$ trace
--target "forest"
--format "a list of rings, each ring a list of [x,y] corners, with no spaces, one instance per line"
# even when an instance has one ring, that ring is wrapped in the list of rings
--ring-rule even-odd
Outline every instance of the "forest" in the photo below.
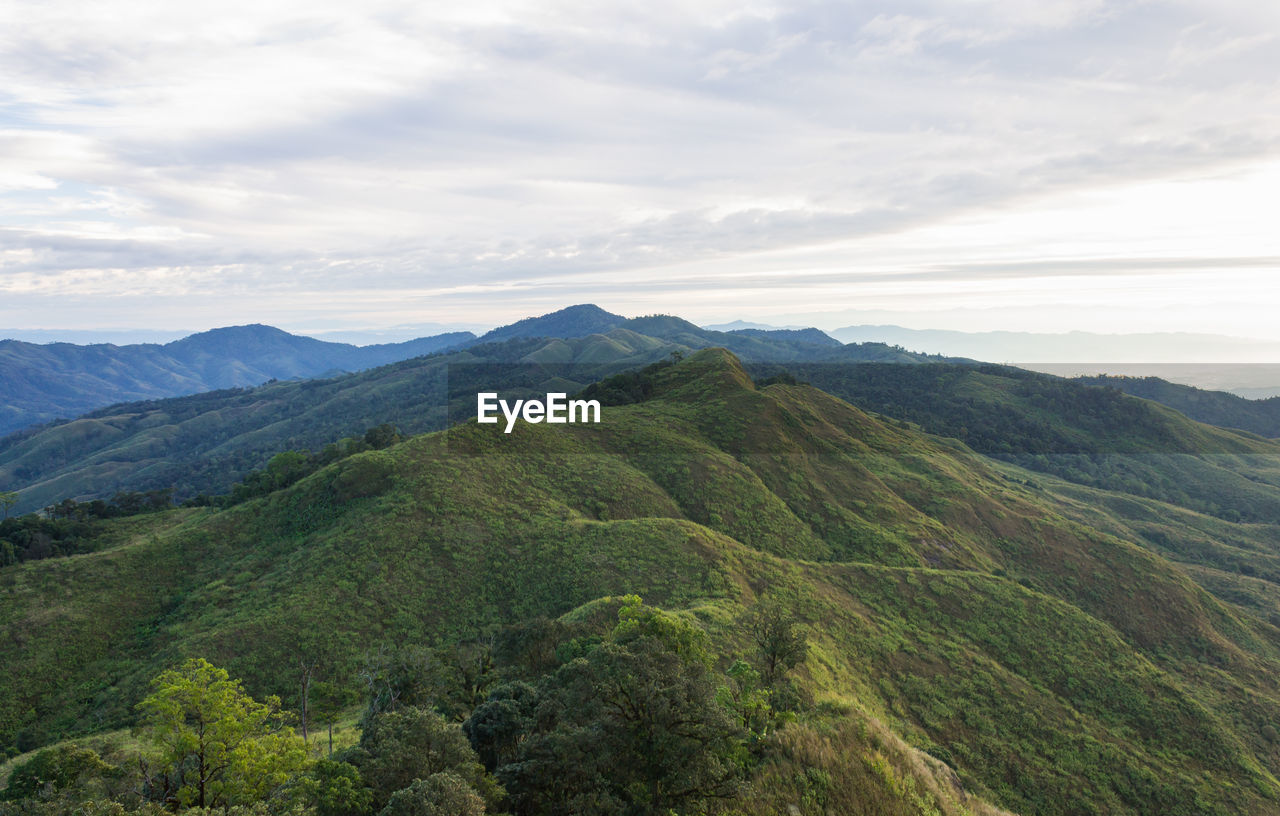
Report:
[[[855,398],[904,392],[944,418],[980,413],[983,400],[1036,409],[1009,433],[1083,444],[1071,456],[1134,456],[1148,490],[1096,483],[979,452],[956,437],[927,433],[928,412],[892,417],[885,401],[868,411],[816,387],[822,370],[751,370],[723,349],[667,355],[588,387],[606,406],[601,423],[517,426],[511,433],[465,421],[433,434],[377,423],[319,448],[282,448],[227,489],[179,503],[164,487],[47,504],[47,510],[5,519],[6,541],[26,535],[0,571],[2,813],[514,813],[803,815],[864,810],[881,813],[1269,813],[1280,799],[1280,561],[1273,441],[1199,424],[1172,411],[1104,389],[918,363],[883,372],[873,363],[826,384]],[[928,392],[978,394],[951,415]],[[1037,421],[1081,414],[1036,437]],[[1110,451],[1113,431],[1138,441],[1120,453]],[[1143,450],[1178,439],[1174,453]]]

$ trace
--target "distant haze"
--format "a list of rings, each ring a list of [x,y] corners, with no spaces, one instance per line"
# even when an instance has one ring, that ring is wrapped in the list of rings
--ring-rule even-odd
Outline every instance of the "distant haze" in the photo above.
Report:
[[[908,329],[896,326],[852,326],[827,332],[843,342],[883,342],[919,351],[1009,364],[1066,377],[1106,374],[1140,377],[1154,376],[1168,381],[1206,389],[1228,391],[1253,400],[1280,395],[1280,343],[1226,336],[1183,333],[1122,334],[999,332],[964,332]]]
[[[883,342],[925,352],[967,357],[993,362],[1070,364],[1079,363],[1146,363],[1169,364],[1207,363],[1263,363],[1280,365],[1280,343],[1230,336],[1183,333],[1104,334],[1074,332],[1056,334],[1000,331],[971,333],[950,331],[909,329],[897,326],[851,326],[827,331],[829,335],[843,342]]]

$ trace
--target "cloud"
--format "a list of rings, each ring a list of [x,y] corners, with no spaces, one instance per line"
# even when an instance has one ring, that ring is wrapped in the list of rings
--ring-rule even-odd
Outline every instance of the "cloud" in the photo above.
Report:
[[[355,12],[349,4],[228,2],[213,10],[168,3],[92,4],[55,0],[0,22],[0,265],[0,324],[22,319],[26,296],[121,291],[169,296],[293,292],[298,303],[342,292],[446,292],[481,309],[494,290],[528,292],[552,278],[572,302],[649,281],[675,295],[697,282],[710,297],[734,266],[768,270],[748,306],[767,305],[769,285],[820,286],[814,297],[856,299],[859,269],[881,272],[882,283],[1003,269],[1002,280],[1036,279],[1046,242],[1067,243],[1090,221],[1088,197],[1162,181],[1214,179],[1274,161],[1280,136],[1280,49],[1271,48],[1276,13],[1258,3],[1075,1],[702,3],[696,4],[489,3],[452,8],[378,0]],[[1092,237],[1081,258],[1143,258],[1158,239],[1190,263],[1217,257],[1273,257],[1263,235],[1191,241],[1182,216],[1173,239],[1163,226]],[[1054,212],[1061,232],[1002,233],[1001,225],[1025,211]],[[684,269],[684,283],[670,282],[663,269]]]

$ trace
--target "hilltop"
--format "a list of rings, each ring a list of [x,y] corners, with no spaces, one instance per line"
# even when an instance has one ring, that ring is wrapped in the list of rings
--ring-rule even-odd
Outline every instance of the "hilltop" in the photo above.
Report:
[[[228,509],[186,509],[131,519],[125,540],[93,553],[27,563],[0,570],[0,638],[8,671],[0,683],[0,738],[28,745],[87,730],[126,724],[148,677],[185,655],[201,655],[243,677],[253,692],[295,695],[297,655],[322,639],[348,673],[381,644],[475,643],[489,627],[543,619],[582,620],[608,597],[634,592],[706,630],[723,660],[746,648],[735,617],[763,595],[778,597],[810,627],[810,655],[795,677],[804,703],[792,740],[845,740],[822,760],[792,744],[777,760],[805,780],[808,766],[836,779],[855,779],[881,762],[880,784],[925,792],[928,779],[953,778],[957,796],[1029,813],[1270,813],[1280,798],[1280,746],[1266,726],[1280,717],[1280,633],[1255,604],[1228,600],[1223,557],[1262,567],[1275,526],[1236,524],[1092,488],[1080,488],[979,457],[961,445],[869,414],[812,387],[779,382],[758,386],[730,353],[712,348],[639,372],[641,400],[607,407],[602,425],[522,425],[511,435],[472,422],[335,462],[287,488]],[[762,783],[745,812],[785,808],[780,786]],[[1272,575],[1256,570],[1255,599],[1275,596]],[[1169,559],[1172,551],[1198,554],[1202,573]],[[1206,536],[1234,542],[1229,552],[1204,547]],[[1163,535],[1163,552],[1133,531]]]

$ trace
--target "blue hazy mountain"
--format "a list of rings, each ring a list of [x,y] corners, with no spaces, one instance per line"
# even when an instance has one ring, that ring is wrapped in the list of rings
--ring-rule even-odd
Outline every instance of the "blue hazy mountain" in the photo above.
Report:
[[[470,332],[453,333],[396,343],[362,346],[328,342],[291,334],[264,324],[213,329],[164,344],[82,345],[67,343],[37,344],[14,340],[0,340],[0,435],[49,420],[74,417],[113,403],[184,395],[225,388],[254,386],[275,379],[309,378],[332,373],[358,371],[455,347],[474,339]]]

